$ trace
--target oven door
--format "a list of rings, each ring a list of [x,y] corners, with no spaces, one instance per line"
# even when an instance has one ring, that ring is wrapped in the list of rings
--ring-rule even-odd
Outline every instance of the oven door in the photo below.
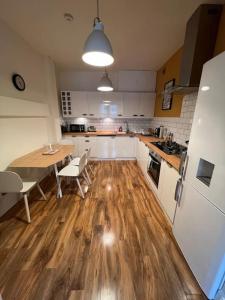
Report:
[[[157,160],[150,154],[149,155],[149,160],[148,173],[157,187],[158,187],[159,179],[160,174],[161,162]]]

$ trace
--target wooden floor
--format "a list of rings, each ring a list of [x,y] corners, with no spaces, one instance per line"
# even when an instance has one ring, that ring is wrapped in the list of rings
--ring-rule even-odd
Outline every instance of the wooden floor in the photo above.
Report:
[[[7,215],[0,219],[0,290],[4,300],[10,299],[21,300],[26,299],[39,300],[48,299],[73,300],[77,299],[96,300],[198,300],[205,299],[177,247],[172,237],[171,230],[152,193],[147,186],[136,162],[130,161],[96,162],[94,167],[95,179],[84,201],[77,194],[76,183],[63,187],[64,195],[60,201],[55,199],[56,189],[54,176],[41,185],[47,191],[48,201],[38,201],[39,195],[34,191],[31,195],[32,201],[30,201],[32,224],[26,225],[23,202],[19,202]]]

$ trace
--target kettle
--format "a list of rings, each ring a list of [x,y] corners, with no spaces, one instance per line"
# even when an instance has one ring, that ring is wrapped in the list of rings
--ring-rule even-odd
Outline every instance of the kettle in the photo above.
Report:
[[[160,131],[160,127],[159,127],[155,128],[155,129],[154,133],[156,137],[159,137]]]

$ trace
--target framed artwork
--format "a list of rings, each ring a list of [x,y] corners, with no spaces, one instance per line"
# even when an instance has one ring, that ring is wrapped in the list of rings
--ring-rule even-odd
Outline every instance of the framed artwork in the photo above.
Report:
[[[163,100],[162,105],[162,110],[170,110],[172,106],[172,102],[173,94],[171,93],[166,92],[169,91],[175,84],[175,79],[173,79],[165,83],[164,88]]]

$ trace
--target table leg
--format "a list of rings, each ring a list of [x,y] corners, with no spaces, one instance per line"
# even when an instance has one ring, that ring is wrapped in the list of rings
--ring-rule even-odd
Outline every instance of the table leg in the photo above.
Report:
[[[57,164],[54,164],[54,168],[57,184],[57,198],[62,198],[62,192],[61,187],[60,180],[58,176],[58,173]]]

